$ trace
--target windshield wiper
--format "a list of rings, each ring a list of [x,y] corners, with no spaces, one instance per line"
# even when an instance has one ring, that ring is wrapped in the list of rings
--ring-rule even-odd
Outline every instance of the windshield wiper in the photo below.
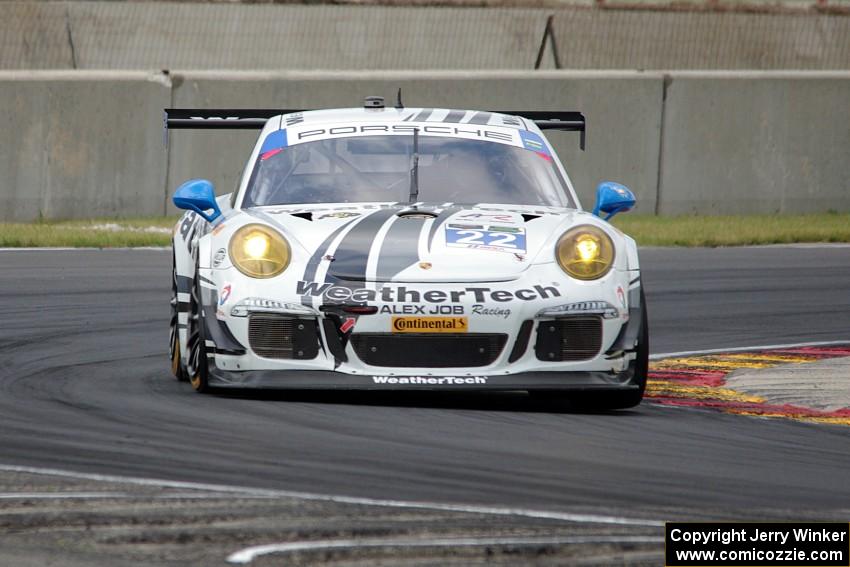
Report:
[[[413,146],[412,165],[410,171],[410,181],[409,202],[414,203],[418,201],[419,189],[418,176],[419,156],[418,145],[419,129],[414,127],[413,132]]]

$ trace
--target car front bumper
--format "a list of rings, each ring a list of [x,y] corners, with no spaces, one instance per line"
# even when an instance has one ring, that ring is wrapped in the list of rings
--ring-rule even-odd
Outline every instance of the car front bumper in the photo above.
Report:
[[[565,372],[543,371],[493,375],[482,374],[449,376],[407,375],[382,375],[348,374],[332,371],[310,370],[260,370],[231,372],[210,366],[209,385],[216,388],[237,389],[324,390],[423,390],[430,391],[479,390],[514,391],[518,390],[599,391],[634,391],[640,388],[635,372],[635,361],[633,360],[621,372],[595,371],[569,371]]]
[[[272,358],[253,349],[249,327],[250,316],[236,316],[230,311],[243,297],[271,295],[275,288],[259,289],[255,286],[270,286],[268,282],[244,281],[233,285],[228,302],[219,298],[219,291],[231,287],[216,270],[207,271],[210,286],[203,292],[210,386],[222,388],[413,390],[629,390],[640,388],[634,377],[636,331],[640,326],[639,277],[633,272],[614,270],[600,282],[571,282],[554,265],[541,267],[530,279],[499,283],[500,289],[521,297],[523,290],[546,289],[535,301],[519,299],[510,302],[463,300],[446,307],[468,319],[469,333],[463,333],[463,339],[481,337],[483,333],[502,333],[502,344],[493,358],[473,364],[453,363],[414,366],[423,357],[409,359],[394,338],[400,336],[389,332],[393,319],[411,309],[423,309],[427,319],[439,306],[375,302],[376,313],[358,317],[350,337],[343,336],[339,323],[348,315],[344,314],[333,323],[328,305],[298,307],[300,314],[292,314],[302,330],[296,335],[310,340],[313,349],[302,348],[297,340],[293,340],[292,353],[285,358]],[[557,311],[563,304],[581,306],[602,302],[614,312],[600,317],[601,331],[598,351],[591,357],[561,360],[548,354],[559,347],[543,340],[543,327],[554,333],[551,323],[574,316],[572,311]],[[354,339],[371,335],[390,339],[389,346],[365,347],[372,351],[399,355],[382,360],[373,359],[362,348],[355,352]],[[410,291],[419,291],[421,296],[439,291],[448,297],[455,284],[404,285]],[[451,355],[452,345],[443,344],[448,351],[432,350],[427,353],[429,360]],[[278,296],[287,306],[302,300],[298,297]],[[436,333],[423,338],[422,351],[431,338],[440,336]],[[530,322],[529,332],[521,339],[522,328]]]

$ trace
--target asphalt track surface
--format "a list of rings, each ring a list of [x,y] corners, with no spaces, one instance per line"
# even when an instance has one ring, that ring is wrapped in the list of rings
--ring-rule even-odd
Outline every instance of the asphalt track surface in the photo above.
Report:
[[[540,405],[518,394],[360,394],[284,393],[231,396],[198,395],[169,376],[167,354],[170,253],[156,250],[89,251],[1,251],[0,265],[0,463],[110,474],[389,499],[435,501],[635,515],[669,511],[712,512],[766,510],[777,516],[843,517],[850,509],[850,429],[643,404],[634,411],[588,414]],[[645,249],[642,254],[654,353],[796,342],[850,339],[850,247],[768,247],[727,249]]]

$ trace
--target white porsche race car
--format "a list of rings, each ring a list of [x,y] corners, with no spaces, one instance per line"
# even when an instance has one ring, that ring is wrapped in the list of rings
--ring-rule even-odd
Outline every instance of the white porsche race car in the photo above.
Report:
[[[172,201],[187,212],[176,225],[173,240],[173,290],[170,346],[173,373],[201,392],[219,388],[489,390],[562,391],[582,403],[605,408],[631,407],[641,402],[647,378],[648,338],[646,311],[635,242],[605,220],[635,205],[633,193],[615,182],[600,183],[594,213],[582,211],[568,175],[541,130],[579,130],[584,146],[585,120],[578,112],[501,112],[385,107],[380,97],[369,97],[362,108],[318,110],[166,110],[166,128],[261,128],[236,192],[216,197],[211,182],[197,178],[180,186]]]

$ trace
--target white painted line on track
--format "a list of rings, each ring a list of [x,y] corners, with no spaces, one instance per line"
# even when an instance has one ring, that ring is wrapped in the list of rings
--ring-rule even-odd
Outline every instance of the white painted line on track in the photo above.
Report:
[[[803,242],[801,243],[788,243],[778,244],[756,245],[750,245],[740,246],[740,248],[750,249],[755,248],[783,248],[806,249],[827,249],[836,248],[834,249],[850,248],[850,243],[838,242],[813,242],[809,243]]]
[[[0,472],[24,473],[112,483],[121,483],[143,486],[214,492],[239,496],[283,498],[330,502],[342,504],[373,506],[406,509],[415,509],[502,516],[513,516],[569,522],[658,527],[665,523],[660,520],[589,514],[584,514],[510,507],[454,504],[436,502],[391,500],[268,489],[179,481],[169,481],[157,479],[86,473],[48,468],[8,465],[0,464]]]
[[[0,248],[0,252],[21,252],[44,251],[123,251],[132,250],[155,251],[170,251],[172,247],[145,246],[143,247],[138,247],[12,247]]]
[[[737,245],[715,246],[663,246],[659,245],[647,246],[639,246],[639,253],[644,250],[675,250],[698,249],[722,250],[745,249],[782,249],[786,248],[807,249],[835,249],[850,248],[850,243],[840,242],[803,242],[799,243],[763,244],[757,245]]]
[[[402,539],[389,538],[373,539],[322,540],[271,544],[246,548],[227,556],[227,562],[234,564],[248,564],[258,557],[275,553],[284,553],[302,551],[315,551],[319,550],[388,547],[447,547],[470,546],[519,545],[561,545],[619,543],[663,543],[664,538],[655,536],[572,536],[552,537],[543,537],[464,538]]]
[[[808,347],[843,345],[850,345],[850,339],[834,341],[807,342],[756,346],[711,349],[652,354],[649,356],[650,360],[655,360],[688,356],[702,355],[722,353],[729,353],[753,351]]]
[[[176,499],[201,499],[232,498],[233,494],[227,494],[188,492],[150,495],[142,493],[122,492],[87,492],[56,491],[52,492],[12,492],[0,493],[0,500],[19,500],[42,499],[46,500],[79,499],[142,499],[146,500],[155,499],[161,500]],[[239,498],[252,499],[256,498],[268,500],[269,496],[256,496],[246,495]]]
[[[59,492],[16,492],[0,493],[0,500],[16,500],[39,499],[117,499],[126,498],[133,495],[125,492]],[[141,497],[144,495],[135,495]]]

